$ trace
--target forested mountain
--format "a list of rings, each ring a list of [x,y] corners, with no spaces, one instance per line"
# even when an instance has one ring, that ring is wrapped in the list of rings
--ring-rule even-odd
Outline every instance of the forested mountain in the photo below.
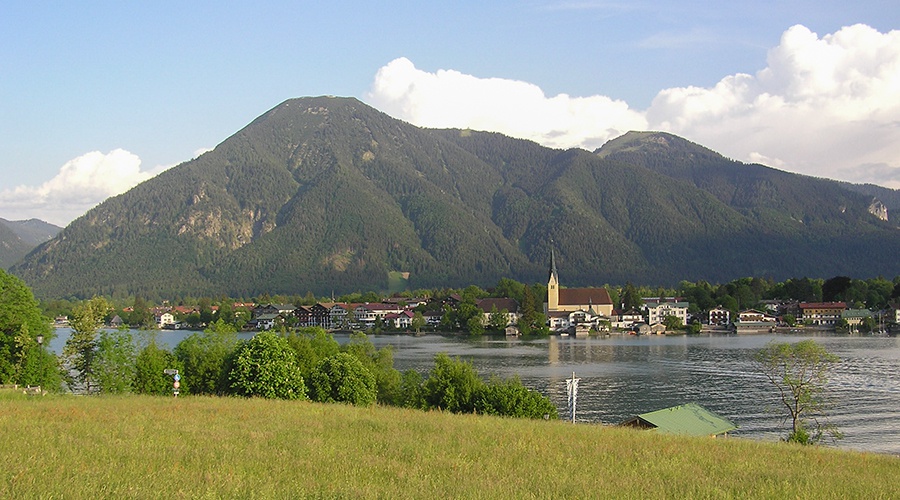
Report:
[[[37,219],[32,219],[21,221],[10,221],[0,218],[0,268],[6,269],[20,260],[30,251],[40,244],[53,238],[62,228]]]
[[[880,220],[868,212],[873,197],[851,191],[838,183],[730,161],[713,152],[668,134],[629,134],[594,153],[582,150],[555,150],[495,133],[422,129],[387,116],[354,99],[323,97],[289,100],[266,113],[208,153],[176,167],[91,210],[12,269],[42,297],[85,297],[94,294],[159,296],[198,295],[252,296],[261,293],[325,293],[388,288],[389,272],[408,272],[410,288],[495,283],[502,276],[528,282],[545,280],[552,240],[563,284],[570,286],[625,282],[666,284],[683,279],[719,281],[750,275],[771,277],[851,275],[857,277],[900,274],[900,233],[896,224]]]

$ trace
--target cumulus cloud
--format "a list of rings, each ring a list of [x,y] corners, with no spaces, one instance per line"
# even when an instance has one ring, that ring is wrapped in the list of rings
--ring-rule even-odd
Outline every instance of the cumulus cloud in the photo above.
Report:
[[[170,166],[161,166],[148,171],[141,170],[141,161],[139,157],[123,149],[116,149],[106,154],[96,151],[88,153],[66,162],[55,177],[39,186],[20,186],[0,191],[0,211],[5,219],[19,219],[35,217],[59,225],[65,225],[109,197],[120,194],[163,171]]]
[[[681,87],[660,90],[647,110],[634,110],[627,103],[599,95],[586,97],[546,96],[538,86],[526,82],[495,78],[481,78],[451,70],[422,71],[406,58],[396,59],[377,71],[367,101],[391,115],[421,126],[468,128],[494,131],[533,140],[551,147],[581,147],[590,150],[629,130],[662,130],[674,132],[738,160],[761,163],[805,174],[900,188],[900,30],[883,33],[864,25],[849,26],[821,37],[799,24],[783,32],[779,45],[769,50],[765,67],[754,74],[744,73],[725,76],[713,87]]]
[[[374,106],[389,114],[423,127],[443,127],[498,131],[516,137],[533,140],[551,147],[581,147],[592,149],[629,130],[646,128],[647,122],[640,113],[630,109],[626,103],[603,96],[571,97],[565,94],[549,97],[537,86],[526,82],[496,78],[480,78],[451,70],[441,70],[431,73],[418,69],[407,58],[399,58],[379,69],[367,99]]]

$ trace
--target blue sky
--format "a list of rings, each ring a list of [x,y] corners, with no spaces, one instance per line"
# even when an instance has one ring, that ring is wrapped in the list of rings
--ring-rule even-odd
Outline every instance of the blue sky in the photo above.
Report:
[[[399,118],[425,126],[465,126],[495,130],[559,147],[593,147],[631,128],[667,129],[742,161],[757,161],[795,172],[900,187],[900,150],[895,148],[900,111],[900,89],[900,8],[895,2],[771,1],[751,2],[669,1],[375,2],[31,2],[10,0],[0,6],[0,218],[13,219],[36,217],[63,225],[106,198],[219,143],[261,114],[289,97],[328,94],[357,97]],[[786,130],[770,129],[779,123],[795,133],[813,125],[806,140],[786,140]],[[442,109],[440,102],[473,102],[480,109]],[[855,138],[845,147],[832,144],[840,137]],[[523,114],[505,119],[507,109]]]

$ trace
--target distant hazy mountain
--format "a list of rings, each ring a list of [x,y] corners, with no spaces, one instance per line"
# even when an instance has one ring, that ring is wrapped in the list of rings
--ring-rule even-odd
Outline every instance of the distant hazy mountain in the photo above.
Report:
[[[210,152],[174,168],[94,208],[13,268],[42,297],[140,294],[146,296],[212,295],[251,296],[262,293],[325,293],[388,288],[389,276],[408,272],[410,288],[494,283],[503,276],[529,282],[545,280],[551,245],[555,247],[561,281],[568,286],[625,282],[664,284],[684,279],[722,281],[744,276],[784,277],[850,275],[855,277],[900,275],[900,232],[897,225],[870,214],[873,198],[834,182],[736,162],[673,135],[632,132],[592,153],[584,150],[556,150],[494,133],[424,129],[396,120],[354,99],[322,97],[289,100],[264,114]]]
[[[0,267],[6,269],[20,260],[30,251],[40,244],[49,240],[56,236],[62,228],[36,219],[21,221],[10,221],[0,218]]]

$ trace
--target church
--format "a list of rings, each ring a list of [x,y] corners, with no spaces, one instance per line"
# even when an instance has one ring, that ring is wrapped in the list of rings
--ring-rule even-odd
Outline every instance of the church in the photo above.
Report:
[[[551,258],[547,290],[548,296],[544,308],[551,330],[560,330],[574,327],[578,330],[580,324],[582,328],[596,327],[600,319],[608,319],[612,315],[613,305],[610,295],[605,288],[561,288],[555,260],[555,251],[551,247]]]

